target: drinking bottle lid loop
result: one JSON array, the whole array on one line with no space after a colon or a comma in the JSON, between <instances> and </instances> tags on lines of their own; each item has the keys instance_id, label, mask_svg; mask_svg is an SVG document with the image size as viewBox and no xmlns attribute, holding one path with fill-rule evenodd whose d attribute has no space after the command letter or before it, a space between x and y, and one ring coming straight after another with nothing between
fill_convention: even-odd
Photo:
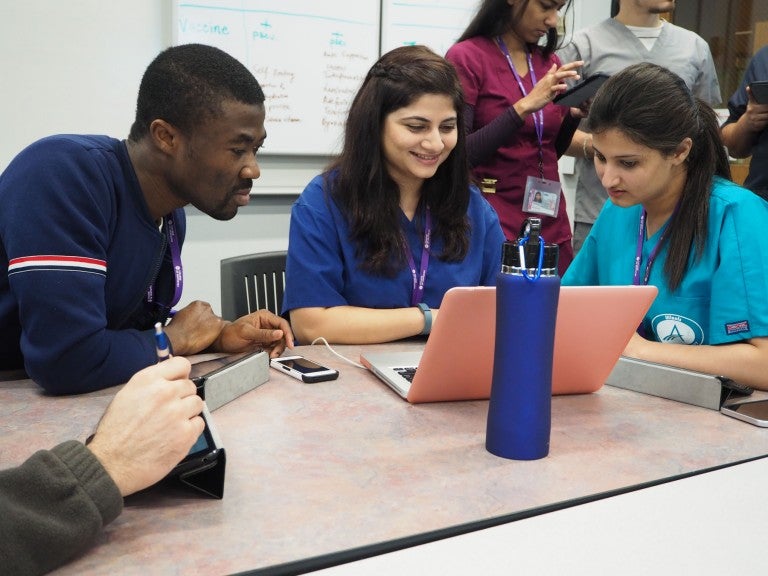
<instances>
[{"instance_id":1,"label":"drinking bottle lid loop","mask_svg":"<svg viewBox=\"0 0 768 576\"><path fill-rule=\"evenodd\" d=\"M518 245L520 258L520 262L522 274L528 281L536 281L540 277L544 259L544 255L545 243L544 238L539 236L539 243L538 260L534 275L530 277L527 271L528 267L526 263L525 252L524 246L529 242L531 236L525 236L525 237L518 239Z\"/></svg>"}]
</instances>

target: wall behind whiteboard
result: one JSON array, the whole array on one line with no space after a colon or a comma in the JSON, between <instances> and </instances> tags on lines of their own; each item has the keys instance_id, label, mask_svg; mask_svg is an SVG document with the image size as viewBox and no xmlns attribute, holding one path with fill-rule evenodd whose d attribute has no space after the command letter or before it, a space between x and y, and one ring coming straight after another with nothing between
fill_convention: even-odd
<instances>
[{"instance_id":1,"label":"wall behind whiteboard","mask_svg":"<svg viewBox=\"0 0 768 576\"><path fill-rule=\"evenodd\" d=\"M135 114L136 96L141 76L150 60L170 42L170 5L156 0L68 0L64 2L53 0L0 1L0 20L4 29L0 35L0 128L0 172L23 147L44 136L57 133L86 133L109 134L119 138L126 137Z\"/></svg>"}]
</instances>

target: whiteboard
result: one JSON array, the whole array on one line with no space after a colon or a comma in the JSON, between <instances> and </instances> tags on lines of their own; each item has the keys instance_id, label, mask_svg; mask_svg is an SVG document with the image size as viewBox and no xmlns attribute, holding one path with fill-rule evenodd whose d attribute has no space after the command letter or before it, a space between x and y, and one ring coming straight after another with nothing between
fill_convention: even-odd
<instances>
[{"instance_id":1,"label":"whiteboard","mask_svg":"<svg viewBox=\"0 0 768 576\"><path fill-rule=\"evenodd\" d=\"M203 43L221 48L241 61L256 77L265 93L267 139L260 154L334 154L341 150L343 129L349 106L367 72L379 56L380 0L342 0L335 2L319 2L311 0L174 0L174 44Z\"/></svg>"},{"instance_id":2,"label":"whiteboard","mask_svg":"<svg viewBox=\"0 0 768 576\"><path fill-rule=\"evenodd\" d=\"M382 0L382 53L403 45L424 44L442 56L463 32L475 14L479 5L479 0Z\"/></svg>"}]
</instances>

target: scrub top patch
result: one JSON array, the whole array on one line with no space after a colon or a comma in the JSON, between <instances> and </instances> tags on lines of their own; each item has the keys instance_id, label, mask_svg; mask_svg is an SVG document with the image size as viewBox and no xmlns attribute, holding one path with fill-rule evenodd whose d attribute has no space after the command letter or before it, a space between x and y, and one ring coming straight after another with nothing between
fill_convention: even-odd
<instances>
[{"instance_id":1,"label":"scrub top patch","mask_svg":"<svg viewBox=\"0 0 768 576\"><path fill-rule=\"evenodd\" d=\"M749 323L746 319L741 321L739 321L725 324L726 335L727 334L729 335L741 333L749 331Z\"/></svg>"}]
</instances>

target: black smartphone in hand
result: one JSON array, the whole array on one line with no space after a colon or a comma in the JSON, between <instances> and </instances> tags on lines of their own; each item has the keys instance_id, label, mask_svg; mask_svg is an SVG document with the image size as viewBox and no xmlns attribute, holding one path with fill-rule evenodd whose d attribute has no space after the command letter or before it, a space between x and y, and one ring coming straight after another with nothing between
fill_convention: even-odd
<instances>
[{"instance_id":1,"label":"black smartphone in hand","mask_svg":"<svg viewBox=\"0 0 768 576\"><path fill-rule=\"evenodd\" d=\"M759 104L768 104L768 80L761 81L754 81L749 84L750 90L755 101Z\"/></svg>"}]
</instances>

